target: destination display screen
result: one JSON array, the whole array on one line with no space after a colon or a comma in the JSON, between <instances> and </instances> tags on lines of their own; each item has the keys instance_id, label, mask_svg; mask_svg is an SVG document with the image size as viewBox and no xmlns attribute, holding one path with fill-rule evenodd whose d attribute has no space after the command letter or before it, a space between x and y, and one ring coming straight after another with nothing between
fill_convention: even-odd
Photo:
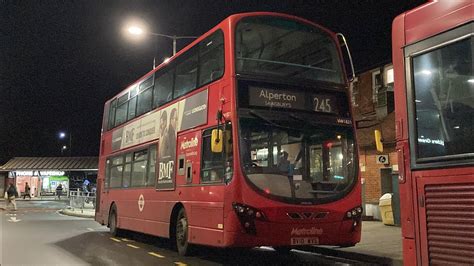
<instances>
[{"instance_id":1,"label":"destination display screen","mask_svg":"<svg viewBox=\"0 0 474 266\"><path fill-rule=\"evenodd\" d=\"M279 108L294 109L305 109L305 97L304 93L278 90L257 87L249 86L249 104L253 106L275 107Z\"/></svg>"},{"instance_id":2,"label":"destination display screen","mask_svg":"<svg viewBox=\"0 0 474 266\"><path fill-rule=\"evenodd\" d=\"M248 86L248 104L251 106L256 106L272 108L282 108L286 109L309 110L320 113L339 114L340 112L338 99L336 95L325 93L309 93L301 91L301 92L291 90L279 89L273 89L257 86Z\"/></svg>"}]
</instances>

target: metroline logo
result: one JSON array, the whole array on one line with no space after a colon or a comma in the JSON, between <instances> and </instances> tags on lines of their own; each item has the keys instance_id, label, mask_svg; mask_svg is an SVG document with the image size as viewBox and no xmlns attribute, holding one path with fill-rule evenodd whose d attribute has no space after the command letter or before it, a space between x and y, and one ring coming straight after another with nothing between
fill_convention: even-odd
<instances>
[{"instance_id":1,"label":"metroline logo","mask_svg":"<svg viewBox=\"0 0 474 266\"><path fill-rule=\"evenodd\" d=\"M198 145L198 141L197 137L193 137L195 138L191 138L190 140L186 140L181 143L181 150L188 149L188 148L197 147Z\"/></svg>"},{"instance_id":2,"label":"metroline logo","mask_svg":"<svg viewBox=\"0 0 474 266\"><path fill-rule=\"evenodd\" d=\"M321 235L323 234L323 230L324 229L320 228L313 227L309 229L307 228L293 228L291 232L291 235L301 236L302 235Z\"/></svg>"}]
</instances>

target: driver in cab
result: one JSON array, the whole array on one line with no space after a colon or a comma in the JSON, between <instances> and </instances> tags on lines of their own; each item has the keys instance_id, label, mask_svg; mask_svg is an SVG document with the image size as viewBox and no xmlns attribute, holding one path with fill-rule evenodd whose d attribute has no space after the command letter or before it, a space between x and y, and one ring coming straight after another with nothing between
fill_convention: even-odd
<instances>
[{"instance_id":1,"label":"driver in cab","mask_svg":"<svg viewBox=\"0 0 474 266\"><path fill-rule=\"evenodd\" d=\"M288 172L289 170L290 165L290 161L288 159L288 152L284 151L283 150L280 154L280 157L277 166L280 171L284 172Z\"/></svg>"}]
</instances>

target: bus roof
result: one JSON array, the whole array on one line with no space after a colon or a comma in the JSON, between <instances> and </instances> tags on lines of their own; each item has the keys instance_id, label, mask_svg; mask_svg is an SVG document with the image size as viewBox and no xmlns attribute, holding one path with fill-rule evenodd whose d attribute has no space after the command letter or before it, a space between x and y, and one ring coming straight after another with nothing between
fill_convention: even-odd
<instances>
[{"instance_id":1,"label":"bus roof","mask_svg":"<svg viewBox=\"0 0 474 266\"><path fill-rule=\"evenodd\" d=\"M432 1L401 14L393 22L404 18L405 36L405 44L408 45L435 35L443 32L447 30L461 25L473 20L474 16L474 1L462 0L460 1ZM430 23L422 23L428 21Z\"/></svg>"},{"instance_id":2,"label":"bus roof","mask_svg":"<svg viewBox=\"0 0 474 266\"><path fill-rule=\"evenodd\" d=\"M246 12L244 13L240 13L234 14L229 16L213 27L205 33L201 35L176 53L176 54L171 57L167 61L160 64L136 80L132 83L128 85L122 90L118 93L106 101L105 106L109 103L114 99L123 95L128 92L128 90L148 77L153 73L158 71L171 63L182 54L201 41L210 35L219 28L224 28L231 25L235 22L245 17L254 16L275 16L287 18L296 20L313 25L314 26L331 35L334 39L335 33L322 26L306 19L292 15L282 13L272 12Z\"/></svg>"}]
</instances>

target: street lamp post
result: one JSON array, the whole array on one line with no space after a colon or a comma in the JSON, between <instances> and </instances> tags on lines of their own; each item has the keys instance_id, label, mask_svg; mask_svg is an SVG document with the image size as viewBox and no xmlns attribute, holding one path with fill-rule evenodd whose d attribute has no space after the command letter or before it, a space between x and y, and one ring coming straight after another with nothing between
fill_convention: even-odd
<instances>
[{"instance_id":1,"label":"street lamp post","mask_svg":"<svg viewBox=\"0 0 474 266\"><path fill-rule=\"evenodd\" d=\"M67 148L66 144L65 146L64 144L61 148L61 156L63 156L64 149L65 151Z\"/></svg>"},{"instance_id":2,"label":"street lamp post","mask_svg":"<svg viewBox=\"0 0 474 266\"><path fill-rule=\"evenodd\" d=\"M173 43L173 57L176 53L176 48L177 40L180 39L194 39L198 37L194 36L183 36L169 35L157 33L149 32L150 35L164 37L171 39L172 39Z\"/></svg>"},{"instance_id":3,"label":"street lamp post","mask_svg":"<svg viewBox=\"0 0 474 266\"><path fill-rule=\"evenodd\" d=\"M59 139L63 139L67 137L65 136L68 136L69 143L69 147L65 145L61 146L61 155L63 155L64 150L69 149L70 156L72 156L72 135L69 131L69 134L67 134L64 132L59 132Z\"/></svg>"},{"instance_id":4,"label":"street lamp post","mask_svg":"<svg viewBox=\"0 0 474 266\"><path fill-rule=\"evenodd\" d=\"M139 35L146 34L154 36L163 37L168 38L172 40L173 48L173 56L175 55L177 51L176 52L177 40L180 39L195 39L199 37L195 36L182 36L170 35L158 33L150 32L146 31L142 28L137 26L129 26L127 30L130 34L135 35ZM155 68L155 57L154 59L153 68Z\"/></svg>"}]
</instances>

